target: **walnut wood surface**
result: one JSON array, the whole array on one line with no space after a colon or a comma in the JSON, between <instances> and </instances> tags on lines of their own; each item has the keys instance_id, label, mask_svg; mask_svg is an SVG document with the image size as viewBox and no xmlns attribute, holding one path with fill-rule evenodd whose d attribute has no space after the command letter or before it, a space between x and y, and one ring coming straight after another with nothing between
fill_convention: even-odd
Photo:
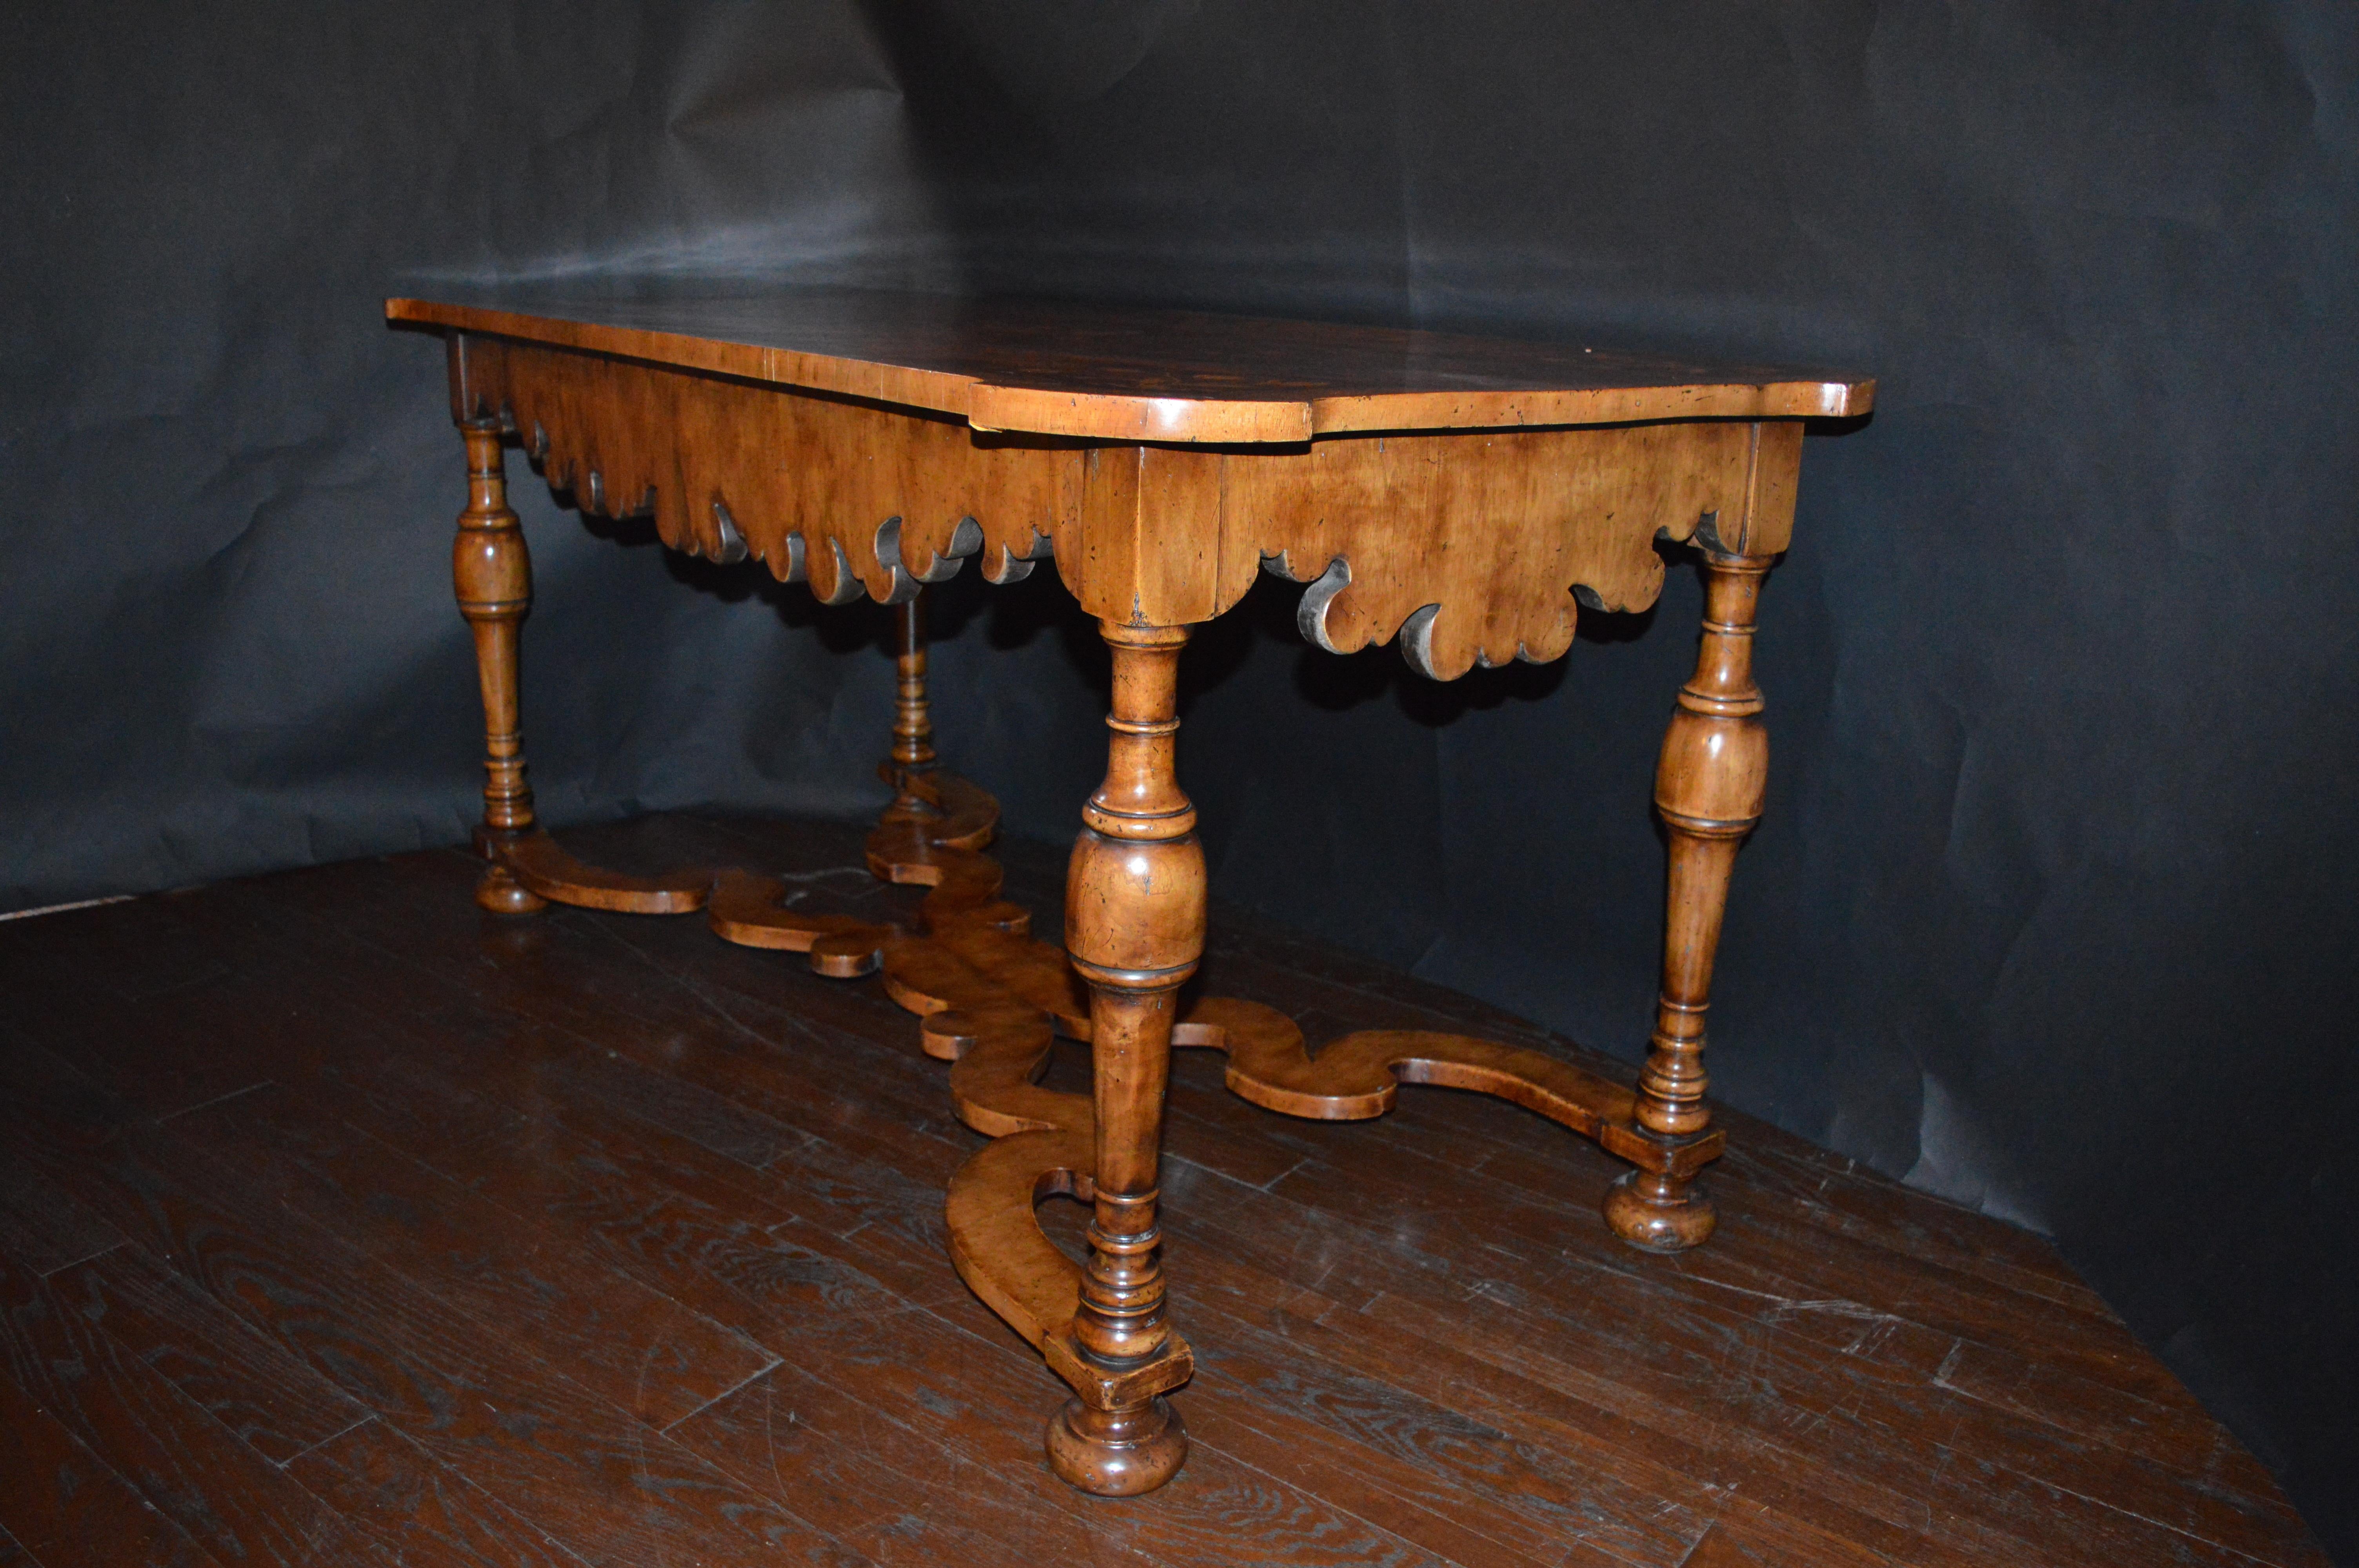
<instances>
[{"instance_id":1,"label":"walnut wood surface","mask_svg":"<svg viewBox=\"0 0 2359 1568\"><path fill-rule=\"evenodd\" d=\"M1036 1429L1055 1384L942 1266L941 1186L990 1143L940 1115L941 1076L878 979L837 986L678 922L574 910L500 921L468 902L480 861L439 851L323 868L0 925L0 1261L19 1277L5 1332L39 1360L0 1364L0 1562L37 1567L244 1563L316 1540L310 1562L461 1565L777 1561L850 1564L2321 1564L2324 1559L2268 1478L2037 1238L1908 1190L1733 1112L1713 1242L1671 1260L1627 1249L1593 1217L1619 1163L1510 1105L1409 1088L1408 1116L1321 1127L1271 1115L1227 1092L1212 1052L1175 1053L1163 1164L1167 1260L1200 1374L1185 1394L1192 1454L1171 1486L1120 1506L1079 1497L1041 1467ZM1227 910L1214 910L1200 984L1329 1034L1399 1030L1492 1039L1606 1080L1627 1073L1470 1001ZM872 878L856 827L670 817L602 827L568 840L583 859L643 873L679 864L750 864L875 926L921 927L920 894ZM1057 930L1063 851L1011 844L1003 890ZM1050 1045L1046 1090L1087 1089L1080 1047ZM1042 1206L1051 1238L1078 1250L1086 1213L1061 1199Z\"/></svg>"},{"instance_id":2,"label":"walnut wood surface","mask_svg":"<svg viewBox=\"0 0 2359 1568\"><path fill-rule=\"evenodd\" d=\"M1639 420L1860 416L1873 406L1873 381L1794 367L1700 363L1588 346L1172 311L848 290L649 284L600 293L524 287L386 303L388 319L937 411L986 430L1134 441L1298 442L1337 432L1591 424Z\"/></svg>"}]
</instances>

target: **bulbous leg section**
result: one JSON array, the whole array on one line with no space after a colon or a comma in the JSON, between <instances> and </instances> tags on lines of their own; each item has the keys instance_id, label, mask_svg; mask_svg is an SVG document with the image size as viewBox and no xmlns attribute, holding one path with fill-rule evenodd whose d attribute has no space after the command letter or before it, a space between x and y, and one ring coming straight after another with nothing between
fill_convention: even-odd
<instances>
[{"instance_id":1,"label":"bulbous leg section","mask_svg":"<svg viewBox=\"0 0 2359 1568\"><path fill-rule=\"evenodd\" d=\"M1045 1433L1045 1449L1049 1466L1058 1476L1081 1491L1102 1497L1135 1497L1161 1487L1178 1473L1187 1455L1189 1444L1183 1424L1166 1399L1158 1396L1144 1403L1117 1411L1099 1411L1073 1398L1050 1418Z\"/></svg>"},{"instance_id":2,"label":"bulbous leg section","mask_svg":"<svg viewBox=\"0 0 2359 1568\"><path fill-rule=\"evenodd\" d=\"M1710 1237L1716 1224L1715 1210L1695 1183L1660 1173L1639 1170L1625 1174L1612 1185L1603 1205L1603 1217L1614 1234L1629 1244L1653 1252L1678 1252L1698 1246Z\"/></svg>"}]
</instances>

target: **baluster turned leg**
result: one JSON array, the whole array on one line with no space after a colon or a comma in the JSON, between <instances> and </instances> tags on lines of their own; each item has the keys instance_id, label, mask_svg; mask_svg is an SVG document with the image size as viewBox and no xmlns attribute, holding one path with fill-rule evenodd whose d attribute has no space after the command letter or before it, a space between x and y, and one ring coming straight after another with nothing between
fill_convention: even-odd
<instances>
[{"instance_id":1,"label":"baluster turned leg","mask_svg":"<svg viewBox=\"0 0 2359 1568\"><path fill-rule=\"evenodd\" d=\"M886 821L929 818L940 816L938 806L912 790L912 781L936 767L927 693L928 657L923 618L924 590L920 589L917 596L896 607L896 663L897 688L892 745L886 771L897 795L882 816Z\"/></svg>"},{"instance_id":2,"label":"baluster turned leg","mask_svg":"<svg viewBox=\"0 0 2359 1568\"><path fill-rule=\"evenodd\" d=\"M473 419L462 426L469 460L470 503L459 517L452 571L459 607L473 632L485 720L486 766L484 820L475 834L477 849L492 860L476 888L478 904L495 913L527 914L546 908L545 901L523 886L497 858L498 845L528 835L534 828L533 804L521 750L518 690L519 624L530 604L529 558L516 515L506 504L503 451L497 422Z\"/></svg>"},{"instance_id":3,"label":"baluster turned leg","mask_svg":"<svg viewBox=\"0 0 2359 1568\"><path fill-rule=\"evenodd\" d=\"M1659 756L1655 798L1670 839L1662 986L1648 1059L1639 1076L1636 1119L1669 1152L1698 1138L1709 1125L1703 1054L1709 989L1737 847L1763 813L1768 739L1757 716L1765 706L1750 667L1758 597L1770 558L1706 552L1706 603L1696 673L1682 689ZM1643 1169L1623 1178L1609 1194L1603 1210L1613 1230L1634 1245L1675 1251L1701 1243L1714 1227L1714 1211L1689 1177Z\"/></svg>"},{"instance_id":4,"label":"baluster turned leg","mask_svg":"<svg viewBox=\"0 0 2359 1568\"><path fill-rule=\"evenodd\" d=\"M1090 984L1095 1117L1094 1216L1072 1338L1095 1368L1136 1389L1152 1389L1158 1379L1124 1375L1147 1371L1169 1345L1157 1215L1160 1139L1178 988L1196 968L1204 943L1206 873L1192 806L1175 780L1176 676L1185 628L1133 628L1108 622L1102 630L1114 658L1106 780L1087 805L1069 870L1067 940L1075 970ZM1177 1472L1188 1449L1180 1418L1158 1391L1097 1405L1076 1398L1050 1421L1046 1443L1052 1469L1073 1485L1099 1495L1132 1495L1157 1487Z\"/></svg>"}]
</instances>

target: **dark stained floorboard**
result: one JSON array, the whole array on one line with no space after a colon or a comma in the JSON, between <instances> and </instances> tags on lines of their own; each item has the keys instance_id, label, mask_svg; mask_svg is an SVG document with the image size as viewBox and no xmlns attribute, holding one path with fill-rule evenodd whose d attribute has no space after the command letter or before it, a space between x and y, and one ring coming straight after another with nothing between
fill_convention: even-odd
<instances>
[{"instance_id":1,"label":"dark stained floorboard","mask_svg":"<svg viewBox=\"0 0 2359 1568\"><path fill-rule=\"evenodd\" d=\"M154 1508L123 1478L109 1459L92 1450L12 1378L0 1380L0 1522L27 1557L49 1568L211 1568L214 1562L179 1526Z\"/></svg>"},{"instance_id":2,"label":"dark stained floorboard","mask_svg":"<svg viewBox=\"0 0 2359 1568\"><path fill-rule=\"evenodd\" d=\"M531 1500L535 1520L590 1562L619 1563L771 1552L785 1560L850 1566L864 1560L784 1510L769 1506L619 1408L598 1399L494 1324L462 1314L279 1205L168 1131L122 1115L118 1103L38 1049L0 1054L0 1136L23 1141L47 1173L331 1380L499 1498Z\"/></svg>"},{"instance_id":3,"label":"dark stained floorboard","mask_svg":"<svg viewBox=\"0 0 2359 1568\"><path fill-rule=\"evenodd\" d=\"M136 1245L125 1244L53 1273L47 1281L64 1305L138 1350L142 1360L271 1463L283 1465L307 1450L373 1418L369 1411L245 1323L200 1287Z\"/></svg>"},{"instance_id":4,"label":"dark stained floorboard","mask_svg":"<svg viewBox=\"0 0 2359 1568\"><path fill-rule=\"evenodd\" d=\"M86 1316L65 1307L37 1276L0 1261L0 1368L136 1488L219 1562L284 1568L350 1564L354 1568L388 1568L389 1563L348 1524L141 1358L137 1351Z\"/></svg>"},{"instance_id":5,"label":"dark stained floorboard","mask_svg":"<svg viewBox=\"0 0 2359 1568\"><path fill-rule=\"evenodd\" d=\"M306 1488L336 1509L397 1562L408 1564L447 1563L473 1568L582 1568L588 1560L567 1550L535 1525L386 1421L372 1420L307 1450L287 1465L288 1473ZM541 1513L546 1505L519 1498L529 1512Z\"/></svg>"},{"instance_id":6,"label":"dark stained floorboard","mask_svg":"<svg viewBox=\"0 0 2359 1568\"><path fill-rule=\"evenodd\" d=\"M1617 1163L1538 1118L1476 1097L1413 1089L1378 1123L1301 1124L1227 1096L1212 1053L1180 1054L1166 1174L1177 1314L1201 1368L1180 1400L1198 1449L1170 1489L1129 1504L1081 1498L1045 1474L1038 1432L1062 1392L1035 1356L958 1284L940 1245L940 1185L979 1140L952 1119L941 1072L876 984L819 981L794 958L721 945L699 923L560 911L517 922L478 914L464 856L429 852L0 925L0 1280L8 1299L0 1565L95 1562L1098 1563L1867 1564L2322 1563L2272 1483L2036 1237L1911 1192L1765 1126L1728 1116L1733 1154L1713 1173L1723 1230L1704 1250L1667 1260L1621 1249L1594 1213ZM1206 984L1286 1009L1316 1038L1372 1024L1480 1032L1600 1065L1513 1018L1231 912L1217 913ZM889 917L915 897L865 879L853 827L668 816L576 835L583 850L625 867L734 862L799 875L813 902ZM1007 846L1010 892L1055 932L1062 854ZM1060 1046L1050 1083L1083 1087L1086 1054ZM1051 1203L1050 1233L1079 1246L1079 1206Z\"/></svg>"},{"instance_id":7,"label":"dark stained floorboard","mask_svg":"<svg viewBox=\"0 0 2359 1568\"><path fill-rule=\"evenodd\" d=\"M543 1356L562 1364L572 1379L661 1430L769 1368L776 1356L490 1200L337 1118L316 1100L274 1085L172 1120L174 1134L207 1151L292 1208L473 1314L527 1337Z\"/></svg>"},{"instance_id":8,"label":"dark stained floorboard","mask_svg":"<svg viewBox=\"0 0 2359 1568\"><path fill-rule=\"evenodd\" d=\"M124 1239L119 1232L5 1151L0 1151L0 1260L38 1275L46 1275L117 1247Z\"/></svg>"}]
</instances>

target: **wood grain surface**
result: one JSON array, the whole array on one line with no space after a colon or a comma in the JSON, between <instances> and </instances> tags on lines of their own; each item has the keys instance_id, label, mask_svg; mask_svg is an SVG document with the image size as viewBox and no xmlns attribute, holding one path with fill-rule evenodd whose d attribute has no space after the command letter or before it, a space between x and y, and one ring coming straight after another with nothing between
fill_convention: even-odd
<instances>
[{"instance_id":1,"label":"wood grain surface","mask_svg":"<svg viewBox=\"0 0 2359 1568\"><path fill-rule=\"evenodd\" d=\"M386 302L388 320L551 345L949 414L979 429L1127 441L1295 442L1347 431L1496 427L1720 417L1859 416L1873 407L1874 381L1819 369L1692 362L1575 342L1545 343L1388 328L1278 320L1179 311L839 289L798 289L649 280L597 291L521 286Z\"/></svg>"},{"instance_id":2,"label":"wood grain surface","mask_svg":"<svg viewBox=\"0 0 2359 1568\"><path fill-rule=\"evenodd\" d=\"M473 856L429 851L153 897L0 925L0 1565L328 1563L1584 1564L2319 1564L2325 1561L2271 1480L2037 1238L1914 1193L1732 1112L1711 1245L1668 1258L1624 1247L1596 1212L1619 1162L1514 1106L1439 1089L1404 1088L1406 1113L1346 1124L1287 1119L1229 1095L1212 1052L1174 1056L1164 1159L1165 1261L1198 1368L1184 1398L1194 1454L1169 1487L1130 1502L1083 1498L1048 1473L1035 1434L1062 1386L960 1282L943 1255L941 1186L983 1141L956 1123L940 1068L876 980L823 981L792 957L714 942L701 922L562 909L520 923L476 910ZM1622 1079L1628 1072L1473 1002L1223 909L1212 921L1202 985L1284 1011L1317 1037L1369 1026L1479 1033ZM582 856L643 874L686 863L760 865L871 921L904 913L918 894L870 878L857 827L665 816L569 837ZM1007 890L1055 929L1063 849L1010 843ZM1045 1223L1078 1256L1088 1212L1052 1199ZM1086 1087L1085 1048L1060 1044L1046 1082Z\"/></svg>"}]
</instances>

